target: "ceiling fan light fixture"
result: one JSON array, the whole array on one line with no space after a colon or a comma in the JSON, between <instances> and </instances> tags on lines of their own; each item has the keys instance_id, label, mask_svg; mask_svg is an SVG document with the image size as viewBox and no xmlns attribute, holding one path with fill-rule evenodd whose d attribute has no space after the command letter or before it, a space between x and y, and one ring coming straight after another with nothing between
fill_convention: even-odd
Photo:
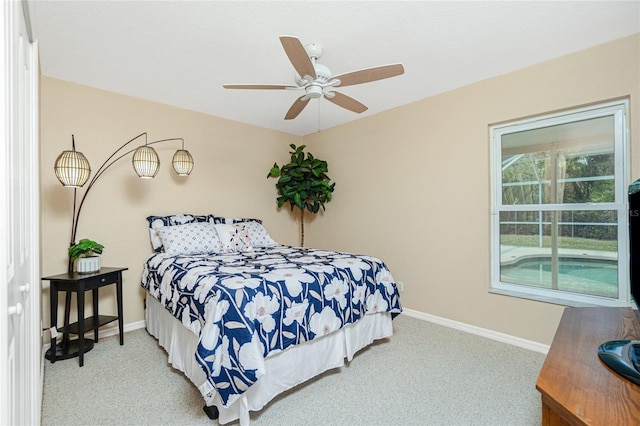
<instances>
[{"instance_id":1,"label":"ceiling fan light fixture","mask_svg":"<svg viewBox=\"0 0 640 426\"><path fill-rule=\"evenodd\" d=\"M307 97L312 99L316 99L320 98L323 94L323 88L320 86L315 85L311 85L307 88L306 93Z\"/></svg>"}]
</instances>

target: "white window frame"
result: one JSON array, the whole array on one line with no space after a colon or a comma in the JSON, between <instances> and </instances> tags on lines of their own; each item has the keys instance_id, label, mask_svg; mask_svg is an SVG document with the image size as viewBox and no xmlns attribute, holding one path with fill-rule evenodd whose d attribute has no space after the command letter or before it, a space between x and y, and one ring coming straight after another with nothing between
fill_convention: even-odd
<instances>
[{"instance_id":1,"label":"white window frame","mask_svg":"<svg viewBox=\"0 0 640 426\"><path fill-rule=\"evenodd\" d=\"M490 292L571 306L630 306L628 203L628 186L630 182L628 119L629 101L624 99L523 119L490 126L491 158L491 195L492 199L491 222L491 285ZM502 282L500 271L501 264L500 241L500 211L557 211L557 204L502 205L502 154L501 137L506 134L601 117L614 116L614 159L615 199L614 203L582 204L566 204L562 207L577 208L584 210L599 210L604 209L617 211L618 237L618 298L609 298L573 293L557 290Z\"/></svg>"}]
</instances>

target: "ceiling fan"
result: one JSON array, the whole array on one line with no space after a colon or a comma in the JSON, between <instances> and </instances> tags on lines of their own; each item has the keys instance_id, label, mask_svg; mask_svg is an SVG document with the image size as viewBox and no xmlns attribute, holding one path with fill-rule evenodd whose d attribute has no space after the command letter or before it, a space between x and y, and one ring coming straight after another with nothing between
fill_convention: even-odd
<instances>
[{"instance_id":1,"label":"ceiling fan","mask_svg":"<svg viewBox=\"0 0 640 426\"><path fill-rule=\"evenodd\" d=\"M306 94L296 99L283 119L288 120L296 118L308 104L310 99L316 99L322 97L341 107L357 113L361 113L367 110L367 106L348 96L334 90L334 88L366 83L401 75L405 72L402 64L393 64L364 69L334 76L328 67L317 62L323 51L321 46L317 44L311 44L304 46L296 36L281 36L280 40L285 51L297 74L295 85L234 84L226 84L222 86L227 89L287 90L304 90Z\"/></svg>"}]
</instances>

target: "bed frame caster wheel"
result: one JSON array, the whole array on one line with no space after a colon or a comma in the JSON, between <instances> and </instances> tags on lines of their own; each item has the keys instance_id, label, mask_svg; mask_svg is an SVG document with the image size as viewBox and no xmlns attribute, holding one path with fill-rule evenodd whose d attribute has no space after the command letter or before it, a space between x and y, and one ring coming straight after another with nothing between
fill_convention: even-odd
<instances>
[{"instance_id":1,"label":"bed frame caster wheel","mask_svg":"<svg viewBox=\"0 0 640 426\"><path fill-rule=\"evenodd\" d=\"M211 420L217 420L219 416L219 412L216 406L215 405L211 406L206 406L206 404L203 408L204 411Z\"/></svg>"}]
</instances>

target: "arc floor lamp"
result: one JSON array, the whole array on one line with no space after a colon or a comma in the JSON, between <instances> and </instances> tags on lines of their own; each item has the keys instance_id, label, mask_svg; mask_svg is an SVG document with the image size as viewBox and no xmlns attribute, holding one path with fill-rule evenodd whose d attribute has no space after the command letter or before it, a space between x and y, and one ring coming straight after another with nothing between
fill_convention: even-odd
<instances>
[{"instance_id":1,"label":"arc floor lamp","mask_svg":"<svg viewBox=\"0 0 640 426\"><path fill-rule=\"evenodd\" d=\"M151 145L172 141L181 141L183 146L174 153L172 160L173 170L180 176L186 176L190 174L194 165L193 157L184 147L184 138L171 138L148 142L146 131L131 139L114 151L100 166L90 181L91 168L89 162L85 156L75 148L75 139L72 134L72 149L63 151L56 159L54 168L55 174L62 185L74 189L70 246L75 245L79 218L87 196L100 177L115 163L132 153L132 164L135 171L140 178L154 178L159 171L160 161L157 153ZM127 146L143 136L146 142L134 149L126 150ZM77 189L84 186L88 181L89 183L78 205L77 202ZM69 274L73 272L73 263L69 260L68 269Z\"/></svg>"},{"instance_id":2,"label":"arc floor lamp","mask_svg":"<svg viewBox=\"0 0 640 426\"><path fill-rule=\"evenodd\" d=\"M81 211L87 196L100 177L114 164L129 154L133 153L132 162L134 169L140 178L154 178L159 170L160 162L157 152L150 145L172 141L182 141L182 147L175 152L172 161L174 170L180 176L190 175L194 165L193 158L189 152L184 149L184 138L170 138L151 142L147 142L147 133L144 132L128 141L113 152L100 166L90 181L91 169L89 162L85 156L75 148L75 139L72 134L72 149L63 151L56 159L54 167L55 175L63 186L74 188L70 246L75 245L77 228ZM51 351L56 351L56 358L63 359L70 358L77 355L79 349L71 345L68 331L65 331L61 342L56 345ZM66 330L69 324L71 297L71 292L67 291L65 300L64 323ZM133 149L127 150L127 146L143 136L145 140L145 144ZM78 205L77 202L77 189L84 186L89 180L89 183ZM73 263L69 256L68 267L68 273L73 275Z\"/></svg>"}]
</instances>

